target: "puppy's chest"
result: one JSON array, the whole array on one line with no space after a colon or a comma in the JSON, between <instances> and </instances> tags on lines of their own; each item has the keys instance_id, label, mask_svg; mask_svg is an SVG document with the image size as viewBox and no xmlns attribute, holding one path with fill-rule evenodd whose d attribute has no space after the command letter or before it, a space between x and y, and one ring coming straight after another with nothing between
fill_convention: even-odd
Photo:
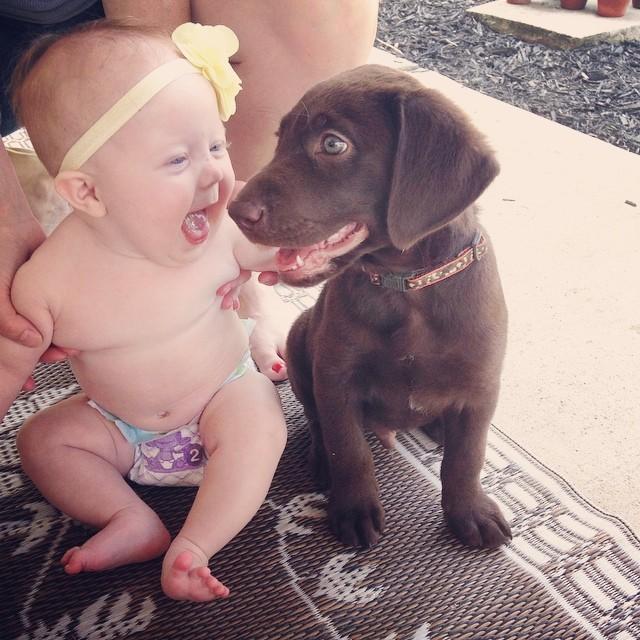
<instances>
[{"instance_id":1,"label":"puppy's chest","mask_svg":"<svg viewBox=\"0 0 640 640\"><path fill-rule=\"evenodd\" d=\"M374 348L363 354L358 368L365 405L371 415L381 417L383 422L400 422L409 426L414 421L421 425L426 418L435 417L461 393L465 386L464 377L459 374L466 366L466 355L444 336L435 330L422 318L418 316L409 319L393 331L379 336Z\"/></svg>"}]
</instances>

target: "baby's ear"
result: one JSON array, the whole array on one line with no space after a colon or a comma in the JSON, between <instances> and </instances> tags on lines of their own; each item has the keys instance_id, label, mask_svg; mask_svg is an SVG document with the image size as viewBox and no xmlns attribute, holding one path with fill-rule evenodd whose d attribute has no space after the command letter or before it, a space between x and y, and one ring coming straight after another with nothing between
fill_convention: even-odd
<instances>
[{"instance_id":1,"label":"baby's ear","mask_svg":"<svg viewBox=\"0 0 640 640\"><path fill-rule=\"evenodd\" d=\"M63 198L76 210L82 211L90 216L97 218L102 217L107 213L104 204L97 194L95 184L92 178L87 174L80 171L61 171L54 179L55 188L59 195Z\"/></svg>"}]
</instances>

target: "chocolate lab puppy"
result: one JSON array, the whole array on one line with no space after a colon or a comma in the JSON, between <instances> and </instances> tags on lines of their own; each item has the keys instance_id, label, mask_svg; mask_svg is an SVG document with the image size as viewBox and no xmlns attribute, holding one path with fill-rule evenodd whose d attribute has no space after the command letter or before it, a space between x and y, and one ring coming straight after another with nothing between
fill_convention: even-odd
<instances>
[{"instance_id":1,"label":"chocolate lab puppy","mask_svg":"<svg viewBox=\"0 0 640 640\"><path fill-rule=\"evenodd\" d=\"M288 366L293 390L303 404L312 432L311 462L317 483L330 489L329 516L332 528L342 543L367 547L377 542L385 526L372 455L362 430L374 430L383 442L391 446L395 431L422 427L443 437L444 451L441 470L443 510L451 530L466 546L494 548L506 542L511 532L496 504L485 494L480 483L488 428L496 405L506 337L507 313L494 257L487 234L477 222L474 202L498 173L498 165L486 142L454 105L406 74L371 64L339 75L312 88L281 122L274 160L249 182L229 209L232 217L252 242L283 247L278 255L283 282L304 287L328 279L316 305L298 318L288 337Z\"/></svg>"}]
</instances>

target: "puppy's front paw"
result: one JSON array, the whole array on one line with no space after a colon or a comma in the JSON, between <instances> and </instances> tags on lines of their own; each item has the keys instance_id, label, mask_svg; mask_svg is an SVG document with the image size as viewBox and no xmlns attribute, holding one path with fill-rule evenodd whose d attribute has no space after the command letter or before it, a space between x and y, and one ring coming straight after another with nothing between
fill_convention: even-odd
<instances>
[{"instance_id":1,"label":"puppy's front paw","mask_svg":"<svg viewBox=\"0 0 640 640\"><path fill-rule=\"evenodd\" d=\"M349 546L367 548L374 546L379 540L384 530L385 525L384 510L377 496L372 496L367 499L352 501L343 497L331 498L329 505L329 519L331 528L336 537L344 544Z\"/></svg>"},{"instance_id":2,"label":"puppy's front paw","mask_svg":"<svg viewBox=\"0 0 640 640\"><path fill-rule=\"evenodd\" d=\"M480 492L474 500L466 504L454 504L449 507L445 506L445 518L450 528L463 544L470 547L494 549L508 542L511 538L511 531L509 526L496 503L484 493Z\"/></svg>"}]
</instances>

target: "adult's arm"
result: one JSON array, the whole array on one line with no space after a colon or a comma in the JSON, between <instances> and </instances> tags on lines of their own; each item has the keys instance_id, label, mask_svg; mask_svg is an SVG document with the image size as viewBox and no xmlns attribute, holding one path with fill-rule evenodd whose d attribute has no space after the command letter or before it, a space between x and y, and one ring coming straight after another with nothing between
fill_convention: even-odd
<instances>
[{"instance_id":1,"label":"adult's arm","mask_svg":"<svg viewBox=\"0 0 640 640\"><path fill-rule=\"evenodd\" d=\"M44 232L31 211L25 195L20 185L13 166L4 145L0 139L0 335L10 340L32 348L39 347L44 339L33 324L15 311L10 296L11 285L16 271L29 257L45 238Z\"/></svg>"},{"instance_id":2,"label":"adult's arm","mask_svg":"<svg viewBox=\"0 0 640 640\"><path fill-rule=\"evenodd\" d=\"M102 0L106 18L124 19L133 18L145 25L163 27L169 32L179 25L191 20L190 0Z\"/></svg>"}]
</instances>

